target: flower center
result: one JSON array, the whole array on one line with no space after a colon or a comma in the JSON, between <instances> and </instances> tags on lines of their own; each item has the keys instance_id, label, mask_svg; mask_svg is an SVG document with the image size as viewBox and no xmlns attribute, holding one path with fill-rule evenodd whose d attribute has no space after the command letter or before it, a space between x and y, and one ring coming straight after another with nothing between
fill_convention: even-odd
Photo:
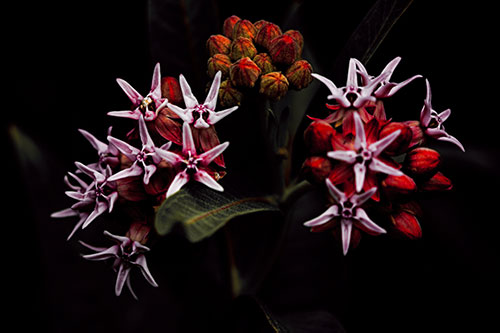
<instances>
[{"instance_id":1,"label":"flower center","mask_svg":"<svg viewBox=\"0 0 500 333\"><path fill-rule=\"evenodd\" d=\"M136 160L139 162L144 162L146 160L147 156L145 152L144 151L140 151L136 156Z\"/></svg>"},{"instance_id":2,"label":"flower center","mask_svg":"<svg viewBox=\"0 0 500 333\"><path fill-rule=\"evenodd\" d=\"M145 110L155 111L156 106L153 100L150 96L146 96L141 102L140 107L139 105L140 110L144 113L147 111Z\"/></svg>"},{"instance_id":3,"label":"flower center","mask_svg":"<svg viewBox=\"0 0 500 333\"><path fill-rule=\"evenodd\" d=\"M371 151L364 149L362 149L358 154L356 158L356 163L361 164L369 163L371 160L373 156L373 154Z\"/></svg>"},{"instance_id":4,"label":"flower center","mask_svg":"<svg viewBox=\"0 0 500 333\"><path fill-rule=\"evenodd\" d=\"M191 156L191 155L190 151L189 154L187 158L184 162L186 165L186 172L192 174L197 172L197 165L199 160L198 159L196 156Z\"/></svg>"},{"instance_id":5,"label":"flower center","mask_svg":"<svg viewBox=\"0 0 500 333\"><path fill-rule=\"evenodd\" d=\"M444 130L444 126L442 125L443 121L435 111L431 111L431 118L430 122L428 126L430 128L435 128Z\"/></svg>"},{"instance_id":6,"label":"flower center","mask_svg":"<svg viewBox=\"0 0 500 333\"><path fill-rule=\"evenodd\" d=\"M202 118L205 120L207 120L208 116L210 110L204 105L199 104L201 105L196 105L193 110L193 117L195 121L200 118Z\"/></svg>"},{"instance_id":7,"label":"flower center","mask_svg":"<svg viewBox=\"0 0 500 333\"><path fill-rule=\"evenodd\" d=\"M352 218L353 216L353 209L354 205L349 201L347 201L342 204L342 210L341 214L343 218Z\"/></svg>"}]
</instances>

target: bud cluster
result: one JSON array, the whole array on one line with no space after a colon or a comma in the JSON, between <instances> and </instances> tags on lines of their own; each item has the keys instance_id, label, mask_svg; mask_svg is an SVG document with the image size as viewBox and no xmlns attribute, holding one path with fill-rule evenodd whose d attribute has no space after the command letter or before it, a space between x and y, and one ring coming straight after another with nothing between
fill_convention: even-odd
<instances>
[{"instance_id":1,"label":"bud cluster","mask_svg":"<svg viewBox=\"0 0 500 333\"><path fill-rule=\"evenodd\" d=\"M206 43L208 52L210 57L207 63L207 74L213 78L218 71L222 71L222 81L219 94L219 101L222 106L228 107L240 104L246 90L255 88L261 94L272 100L278 100L285 96L289 89L301 90L309 85L312 80L312 67L309 62L301 58L304 42L302 34L296 30L290 30L283 32L279 26L271 22L260 20L254 23L233 14L224 21L222 34L210 36Z\"/></svg>"},{"instance_id":2,"label":"bud cluster","mask_svg":"<svg viewBox=\"0 0 500 333\"><path fill-rule=\"evenodd\" d=\"M454 138L443 131L439 136L433 135L437 129L427 127L424 121L415 121L397 122L386 118L383 99L391 96L400 88L419 76L414 77L400 84L389 82L390 77L399 58L395 58L386 68L379 77L368 76L365 67L355 59L351 59L346 87L338 88L328 79L317 74L312 75L325 84L332 94L327 99L334 100L335 104L327 104L327 108L334 111L323 119L312 118L304 133L305 147L308 155L302 166L302 176L311 182L328 188L332 208L319 217L305 223L313 231L322 231L330 228L336 236L342 238L345 254L350 246L358 244L362 231L372 234L378 234L390 231L412 239L419 238L422 233L418 219L423 215L416 200L424 193L435 191L446 191L452 189L452 183L439 169L441 162L441 156L437 151L424 145L433 139L452 142L463 150L463 146ZM365 195L362 209L356 218L349 218L339 213L339 200L347 201L351 198ZM430 107L430 87L427 80L428 93L422 110L421 119L440 116ZM447 119L441 116L435 124ZM449 116L450 110L439 114ZM358 75L363 83L358 86ZM377 224L370 220L369 215ZM370 199L366 199L367 192Z\"/></svg>"}]
</instances>

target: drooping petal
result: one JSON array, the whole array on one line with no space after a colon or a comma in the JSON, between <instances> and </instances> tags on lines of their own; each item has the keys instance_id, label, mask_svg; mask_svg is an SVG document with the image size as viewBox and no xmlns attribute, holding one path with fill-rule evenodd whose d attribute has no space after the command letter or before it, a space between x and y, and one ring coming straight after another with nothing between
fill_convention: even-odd
<instances>
[{"instance_id":1,"label":"drooping petal","mask_svg":"<svg viewBox=\"0 0 500 333\"><path fill-rule=\"evenodd\" d=\"M350 243L352 228L352 221L349 219L342 219L341 222L341 230L342 240L343 254L346 255L348 251Z\"/></svg>"},{"instance_id":2,"label":"drooping petal","mask_svg":"<svg viewBox=\"0 0 500 333\"><path fill-rule=\"evenodd\" d=\"M89 214L87 213L82 213L81 215L80 213L80 218L68 236L66 240L69 241L76 232L83 224L86 220ZM100 251L102 250L98 250L96 251ZM105 248L101 249L104 250L104 249Z\"/></svg>"},{"instance_id":3,"label":"drooping petal","mask_svg":"<svg viewBox=\"0 0 500 333\"><path fill-rule=\"evenodd\" d=\"M227 148L229 144L229 142L224 142L198 156L200 158L200 162L205 166L209 164Z\"/></svg>"},{"instance_id":4,"label":"drooping petal","mask_svg":"<svg viewBox=\"0 0 500 333\"><path fill-rule=\"evenodd\" d=\"M137 92L129 83L122 79L116 79L116 80L119 85L134 105L138 105L144 99L142 95Z\"/></svg>"},{"instance_id":5,"label":"drooping petal","mask_svg":"<svg viewBox=\"0 0 500 333\"><path fill-rule=\"evenodd\" d=\"M465 151L464 147L459 141L459 140L454 137L450 135L446 135L448 136L443 136L438 138L438 140L443 141L451 142L452 143L459 147L464 153Z\"/></svg>"},{"instance_id":6,"label":"drooping petal","mask_svg":"<svg viewBox=\"0 0 500 333\"><path fill-rule=\"evenodd\" d=\"M373 154L375 156L377 156L381 154L384 150L386 148L398 137L402 130L398 129L385 137L371 144L368 148Z\"/></svg>"},{"instance_id":7,"label":"drooping petal","mask_svg":"<svg viewBox=\"0 0 500 333\"><path fill-rule=\"evenodd\" d=\"M103 233L105 236L114 241L115 241L120 244L125 244L131 242L130 238L129 238L125 236L121 236L112 234L109 232L105 230Z\"/></svg>"},{"instance_id":8,"label":"drooping petal","mask_svg":"<svg viewBox=\"0 0 500 333\"><path fill-rule=\"evenodd\" d=\"M55 212L50 215L51 218L63 218L67 217L78 216L79 214L78 212L70 208Z\"/></svg>"},{"instance_id":9,"label":"drooping petal","mask_svg":"<svg viewBox=\"0 0 500 333\"><path fill-rule=\"evenodd\" d=\"M130 275L128 275L126 280L126 284L132 296L135 300L138 300L138 298L133 289L131 283Z\"/></svg>"},{"instance_id":10,"label":"drooping petal","mask_svg":"<svg viewBox=\"0 0 500 333\"><path fill-rule=\"evenodd\" d=\"M303 223L304 226L311 227L322 225L328 222L338 215L338 206L336 205L332 205L324 212L320 215L314 218Z\"/></svg>"},{"instance_id":11,"label":"drooping petal","mask_svg":"<svg viewBox=\"0 0 500 333\"><path fill-rule=\"evenodd\" d=\"M362 208L356 208L355 218L359 221L363 228L362 229L370 233L375 234L381 234L386 233L386 230L380 227L371 220L366 213Z\"/></svg>"},{"instance_id":12,"label":"drooping petal","mask_svg":"<svg viewBox=\"0 0 500 333\"><path fill-rule=\"evenodd\" d=\"M142 175L144 171L142 167L140 167L135 161L129 168L125 169L122 170L113 175L108 178L108 181L114 181L125 178L137 176Z\"/></svg>"},{"instance_id":13,"label":"drooping petal","mask_svg":"<svg viewBox=\"0 0 500 333\"><path fill-rule=\"evenodd\" d=\"M79 132L89 141L93 148L97 150L98 153L105 153L108 149L108 145L104 143L97 139L97 138L87 131L82 129L78 129Z\"/></svg>"},{"instance_id":14,"label":"drooping petal","mask_svg":"<svg viewBox=\"0 0 500 333\"><path fill-rule=\"evenodd\" d=\"M427 89L426 98L424 102L424 105L421 111L420 117L420 121L423 127L427 127L429 124L431 120L431 112L432 108L431 103L431 93L430 84L428 80L426 78L426 85Z\"/></svg>"},{"instance_id":15,"label":"drooping petal","mask_svg":"<svg viewBox=\"0 0 500 333\"><path fill-rule=\"evenodd\" d=\"M109 208L108 209L109 212L112 212L114 205L119 196L117 191L116 191L114 192L113 192L107 197L108 203Z\"/></svg>"},{"instance_id":16,"label":"drooping petal","mask_svg":"<svg viewBox=\"0 0 500 333\"><path fill-rule=\"evenodd\" d=\"M131 111L126 110L124 111L111 111L107 113L107 115L116 117L133 119L136 120L138 120L141 115L141 113L138 109Z\"/></svg>"},{"instance_id":17,"label":"drooping petal","mask_svg":"<svg viewBox=\"0 0 500 333\"><path fill-rule=\"evenodd\" d=\"M346 195L335 186L333 185L331 181L327 178L325 181L330 194L335 200L335 201L339 203L344 202L347 200Z\"/></svg>"},{"instance_id":18,"label":"drooping petal","mask_svg":"<svg viewBox=\"0 0 500 333\"><path fill-rule=\"evenodd\" d=\"M371 162L369 165L370 170L377 172L379 172L390 175L399 176L403 175L403 172L388 165L380 160L376 158L372 158Z\"/></svg>"},{"instance_id":19,"label":"drooping petal","mask_svg":"<svg viewBox=\"0 0 500 333\"><path fill-rule=\"evenodd\" d=\"M181 73L179 77L179 82L183 97L185 104L187 109L191 109L193 108L199 104L196 98L193 94L189 85L185 78ZM172 104L168 104L171 109L170 105Z\"/></svg>"},{"instance_id":20,"label":"drooping petal","mask_svg":"<svg viewBox=\"0 0 500 333\"><path fill-rule=\"evenodd\" d=\"M332 94L327 97L329 99L333 99L337 100L338 103L344 107L349 107L350 103L344 95L342 89L337 88L335 84L330 80L323 76L316 73L312 73L311 76L312 76L320 81L327 86L331 93Z\"/></svg>"},{"instance_id":21,"label":"drooping petal","mask_svg":"<svg viewBox=\"0 0 500 333\"><path fill-rule=\"evenodd\" d=\"M355 182L356 192L358 192L362 191L364 182L365 181L366 171L366 167L364 164L360 163L356 163L353 168L354 170L355 178Z\"/></svg>"},{"instance_id":22,"label":"drooping petal","mask_svg":"<svg viewBox=\"0 0 500 333\"><path fill-rule=\"evenodd\" d=\"M366 139L363 122L357 112L354 112L353 114L356 133L354 144L355 149L366 148Z\"/></svg>"},{"instance_id":23,"label":"drooping petal","mask_svg":"<svg viewBox=\"0 0 500 333\"><path fill-rule=\"evenodd\" d=\"M117 276L115 287L115 295L118 296L120 295L124 285L127 280L128 279L131 267L122 263L123 264L120 264Z\"/></svg>"},{"instance_id":24,"label":"drooping petal","mask_svg":"<svg viewBox=\"0 0 500 333\"><path fill-rule=\"evenodd\" d=\"M183 131L182 135L183 141L183 146L182 151L185 156L188 156L189 152L192 156L196 155L196 147L193 138L191 129L189 124L185 122L184 121L183 127Z\"/></svg>"},{"instance_id":25,"label":"drooping petal","mask_svg":"<svg viewBox=\"0 0 500 333\"><path fill-rule=\"evenodd\" d=\"M86 198L86 195L83 193L76 191L65 191L65 194L69 197L76 200L82 200Z\"/></svg>"},{"instance_id":26,"label":"drooping petal","mask_svg":"<svg viewBox=\"0 0 500 333\"><path fill-rule=\"evenodd\" d=\"M178 191L188 182L190 177L189 176L185 171L181 171L183 172L178 173L175 177L170 185L166 195L166 199L172 195Z\"/></svg>"},{"instance_id":27,"label":"drooping petal","mask_svg":"<svg viewBox=\"0 0 500 333\"><path fill-rule=\"evenodd\" d=\"M102 250L96 253L85 255L81 255L84 259L96 261L109 259L110 258L117 258L118 256L119 250L119 246L117 245L113 245L112 247ZM93 250L97 249L79 240L80 244L81 244Z\"/></svg>"},{"instance_id":28,"label":"drooping petal","mask_svg":"<svg viewBox=\"0 0 500 333\"><path fill-rule=\"evenodd\" d=\"M158 287L158 285L151 274L147 265L146 259L144 255L139 255L134 263L139 266L144 277L147 281L148 283L154 287Z\"/></svg>"},{"instance_id":29,"label":"drooping petal","mask_svg":"<svg viewBox=\"0 0 500 333\"><path fill-rule=\"evenodd\" d=\"M149 164L151 165L146 165L144 168L144 173L143 182L145 185L149 184L150 179L151 177L155 172L157 168L154 164Z\"/></svg>"},{"instance_id":30,"label":"drooping petal","mask_svg":"<svg viewBox=\"0 0 500 333\"><path fill-rule=\"evenodd\" d=\"M224 190L222 186L204 170L199 170L193 175L193 179L201 183L214 190L222 192Z\"/></svg>"},{"instance_id":31,"label":"drooping petal","mask_svg":"<svg viewBox=\"0 0 500 333\"><path fill-rule=\"evenodd\" d=\"M355 151L349 150L344 150L346 151L340 150L336 150L338 151L331 151L326 154L330 158L346 162L346 163L353 164L356 160L357 154Z\"/></svg>"},{"instance_id":32,"label":"drooping petal","mask_svg":"<svg viewBox=\"0 0 500 333\"><path fill-rule=\"evenodd\" d=\"M85 221L82 226L82 229L84 229L96 218L104 213L108 208L108 204L105 202L97 202L95 207L94 209Z\"/></svg>"},{"instance_id":33,"label":"drooping petal","mask_svg":"<svg viewBox=\"0 0 500 333\"><path fill-rule=\"evenodd\" d=\"M222 75L221 71L218 71L215 76L212 83L208 94L205 100L204 105L210 110L215 110L219 88L221 80L221 75Z\"/></svg>"},{"instance_id":34,"label":"drooping petal","mask_svg":"<svg viewBox=\"0 0 500 333\"><path fill-rule=\"evenodd\" d=\"M207 120L208 124L213 125L215 124L222 119L233 112L238 109L238 106L235 106L230 108L216 112L209 112L209 114Z\"/></svg>"},{"instance_id":35,"label":"drooping petal","mask_svg":"<svg viewBox=\"0 0 500 333\"><path fill-rule=\"evenodd\" d=\"M126 142L108 135L108 141L113 144L116 148L128 158L133 161L135 161L136 157L136 156L140 151L140 150L132 146Z\"/></svg>"}]
</instances>

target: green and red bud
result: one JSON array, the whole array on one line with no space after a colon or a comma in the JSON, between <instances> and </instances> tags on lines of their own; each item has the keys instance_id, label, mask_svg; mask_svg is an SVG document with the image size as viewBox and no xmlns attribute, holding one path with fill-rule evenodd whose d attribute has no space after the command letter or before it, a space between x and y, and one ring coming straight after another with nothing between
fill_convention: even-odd
<instances>
[{"instance_id":1,"label":"green and red bud","mask_svg":"<svg viewBox=\"0 0 500 333\"><path fill-rule=\"evenodd\" d=\"M220 105L223 107L230 107L235 106L240 104L243 98L243 93L233 86L233 85L229 79L228 79L221 82L219 89L219 94L218 96Z\"/></svg>"},{"instance_id":2,"label":"green and red bud","mask_svg":"<svg viewBox=\"0 0 500 333\"><path fill-rule=\"evenodd\" d=\"M232 41L229 55L232 61L236 61L244 57L249 57L251 60L257 54L257 50L252 41L252 40L246 37L239 37Z\"/></svg>"},{"instance_id":3,"label":"green and red bud","mask_svg":"<svg viewBox=\"0 0 500 333\"><path fill-rule=\"evenodd\" d=\"M285 74L289 82L292 87L298 90L302 89L308 86L312 81L312 67L308 61L304 60L297 60L287 69Z\"/></svg>"},{"instance_id":4,"label":"green and red bud","mask_svg":"<svg viewBox=\"0 0 500 333\"><path fill-rule=\"evenodd\" d=\"M236 23L241 20L238 16L234 15L230 16L231 17L226 18L223 24L223 32L225 36L229 38L233 38L233 30Z\"/></svg>"},{"instance_id":5,"label":"green and red bud","mask_svg":"<svg viewBox=\"0 0 500 333\"><path fill-rule=\"evenodd\" d=\"M260 86L259 93L263 94L268 98L272 100L278 100L282 98L287 93L289 85L287 78L283 74L279 72L271 72L262 76L260 82Z\"/></svg>"},{"instance_id":6,"label":"green and red bud","mask_svg":"<svg viewBox=\"0 0 500 333\"><path fill-rule=\"evenodd\" d=\"M269 49L269 53L274 63L286 65L290 65L298 59L299 55L299 47L295 39L288 35L284 34L274 38L270 43Z\"/></svg>"},{"instance_id":7,"label":"green and red bud","mask_svg":"<svg viewBox=\"0 0 500 333\"><path fill-rule=\"evenodd\" d=\"M239 37L244 37L248 38L252 40L254 39L257 32L257 30L254 25L250 21L245 19L241 19L234 24L232 32L232 39L234 40L238 38Z\"/></svg>"},{"instance_id":8,"label":"green and red bud","mask_svg":"<svg viewBox=\"0 0 500 333\"><path fill-rule=\"evenodd\" d=\"M209 77L213 79L218 71L221 71L222 78L227 78L229 75L229 70L232 64L230 59L228 55L222 54L216 54L207 60L207 73Z\"/></svg>"},{"instance_id":9,"label":"green and red bud","mask_svg":"<svg viewBox=\"0 0 500 333\"><path fill-rule=\"evenodd\" d=\"M258 79L261 73L261 69L248 57L244 57L232 64L229 71L231 82L234 86L239 87L253 87Z\"/></svg>"},{"instance_id":10,"label":"green and red bud","mask_svg":"<svg viewBox=\"0 0 500 333\"><path fill-rule=\"evenodd\" d=\"M230 39L222 35L218 34L219 35L214 35L210 36L206 43L206 46L210 56L212 56L216 54L229 54L230 51L231 41Z\"/></svg>"},{"instance_id":11,"label":"green and red bud","mask_svg":"<svg viewBox=\"0 0 500 333\"><path fill-rule=\"evenodd\" d=\"M299 56L302 54L304 44L304 40L302 34L297 30L289 30L284 33L284 34L289 36L293 38L296 42L298 46L299 50L298 52Z\"/></svg>"},{"instance_id":12,"label":"green and red bud","mask_svg":"<svg viewBox=\"0 0 500 333\"><path fill-rule=\"evenodd\" d=\"M258 53L253 59L254 63L262 70L261 74L265 74L276 71L276 68L272 61L271 57L266 53Z\"/></svg>"},{"instance_id":13,"label":"green and red bud","mask_svg":"<svg viewBox=\"0 0 500 333\"><path fill-rule=\"evenodd\" d=\"M259 30L258 31L255 37L255 43L262 46L267 49L269 49L271 41L276 37L281 36L282 32L279 26L273 23L268 22L268 23L263 24Z\"/></svg>"}]
</instances>

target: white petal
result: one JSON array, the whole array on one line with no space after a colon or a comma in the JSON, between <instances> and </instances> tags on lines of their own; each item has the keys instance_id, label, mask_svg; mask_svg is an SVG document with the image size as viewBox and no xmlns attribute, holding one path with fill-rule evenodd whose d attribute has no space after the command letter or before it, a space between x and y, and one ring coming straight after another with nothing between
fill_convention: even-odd
<instances>
[{"instance_id":1,"label":"white petal","mask_svg":"<svg viewBox=\"0 0 500 333\"><path fill-rule=\"evenodd\" d=\"M132 102L135 105L139 104L143 99L143 96L136 91L129 83L124 80L117 78L119 79L116 79L117 82L128 97Z\"/></svg>"},{"instance_id":2,"label":"white petal","mask_svg":"<svg viewBox=\"0 0 500 333\"><path fill-rule=\"evenodd\" d=\"M141 116L139 119L139 131L142 144L150 150L152 150L155 145L150 135L149 134L144 117Z\"/></svg>"},{"instance_id":3,"label":"white petal","mask_svg":"<svg viewBox=\"0 0 500 333\"><path fill-rule=\"evenodd\" d=\"M331 205L327 210L317 217L303 223L304 226L311 227L322 225L328 222L338 215L338 206L336 205Z\"/></svg>"},{"instance_id":4,"label":"white petal","mask_svg":"<svg viewBox=\"0 0 500 333\"><path fill-rule=\"evenodd\" d=\"M355 182L356 192L361 192L363 188L364 183L366 174L366 167L364 164L358 163L354 165Z\"/></svg>"},{"instance_id":5,"label":"white petal","mask_svg":"<svg viewBox=\"0 0 500 333\"><path fill-rule=\"evenodd\" d=\"M361 148L366 148L366 138L364 128L364 126L361 118L357 112L354 112L353 114L355 126L356 133L354 145L355 149L357 150Z\"/></svg>"},{"instance_id":6,"label":"white petal","mask_svg":"<svg viewBox=\"0 0 500 333\"><path fill-rule=\"evenodd\" d=\"M379 172L390 175L397 176L402 176L403 172L388 165L376 158L373 158L369 166L370 170L377 172Z\"/></svg>"},{"instance_id":7,"label":"white petal","mask_svg":"<svg viewBox=\"0 0 500 333\"><path fill-rule=\"evenodd\" d=\"M204 170L199 170L193 175L193 179L201 183L214 190L222 192L224 190L222 186Z\"/></svg>"},{"instance_id":8,"label":"white petal","mask_svg":"<svg viewBox=\"0 0 500 333\"><path fill-rule=\"evenodd\" d=\"M348 219L342 219L341 222L341 232L342 238L343 254L346 255L348 251L350 243L352 228L352 221Z\"/></svg>"},{"instance_id":9,"label":"white petal","mask_svg":"<svg viewBox=\"0 0 500 333\"><path fill-rule=\"evenodd\" d=\"M125 178L137 176L142 175L144 171L143 168L139 166L135 161L131 166L131 167L122 170L113 175L108 178L108 181L114 181Z\"/></svg>"},{"instance_id":10,"label":"white petal","mask_svg":"<svg viewBox=\"0 0 500 333\"><path fill-rule=\"evenodd\" d=\"M371 220L366 213L362 208L357 208L356 211L355 218L367 229L375 233L380 234L386 233L386 230L380 227Z\"/></svg>"},{"instance_id":11,"label":"white petal","mask_svg":"<svg viewBox=\"0 0 500 333\"><path fill-rule=\"evenodd\" d=\"M178 173L170 185L166 195L166 199L172 195L177 192L189 181L189 177L185 171Z\"/></svg>"},{"instance_id":12,"label":"white petal","mask_svg":"<svg viewBox=\"0 0 500 333\"><path fill-rule=\"evenodd\" d=\"M192 132L189 124L185 122L183 124L183 131L182 135L183 143L183 147L182 151L185 156L189 156L188 155L190 152L192 156L196 155L196 149L192 134Z\"/></svg>"},{"instance_id":13,"label":"white petal","mask_svg":"<svg viewBox=\"0 0 500 333\"><path fill-rule=\"evenodd\" d=\"M361 205L368 200L374 195L377 190L377 187L372 187L372 188L365 192L360 194L354 194L350 199L350 200L353 204L357 206Z\"/></svg>"},{"instance_id":14,"label":"white petal","mask_svg":"<svg viewBox=\"0 0 500 333\"><path fill-rule=\"evenodd\" d=\"M376 142L372 143L368 148L373 153L374 157L379 155L400 135L401 131L399 129L381 139Z\"/></svg>"},{"instance_id":15,"label":"white petal","mask_svg":"<svg viewBox=\"0 0 500 333\"><path fill-rule=\"evenodd\" d=\"M330 194L335 200L335 201L339 203L344 202L347 200L346 196L343 191L341 191L331 183L331 181L327 178L325 181Z\"/></svg>"},{"instance_id":16,"label":"white petal","mask_svg":"<svg viewBox=\"0 0 500 333\"><path fill-rule=\"evenodd\" d=\"M357 155L356 152L350 150L346 151L339 150L335 151L331 151L326 154L330 158L338 160L343 161L350 164L354 163L356 160Z\"/></svg>"},{"instance_id":17,"label":"white petal","mask_svg":"<svg viewBox=\"0 0 500 333\"><path fill-rule=\"evenodd\" d=\"M229 142L225 142L223 143L218 145L198 156L201 160L202 165L208 165L227 148L229 144Z\"/></svg>"},{"instance_id":18,"label":"white petal","mask_svg":"<svg viewBox=\"0 0 500 333\"><path fill-rule=\"evenodd\" d=\"M233 112L238 109L238 106L234 106L234 107L216 112L209 111L209 114L207 120L208 124L213 125L215 124L222 119Z\"/></svg>"},{"instance_id":19,"label":"white petal","mask_svg":"<svg viewBox=\"0 0 500 333\"><path fill-rule=\"evenodd\" d=\"M179 82L185 104L187 109L189 109L193 108L197 105L199 104L196 98L193 94L190 87L185 78L181 73L179 77Z\"/></svg>"},{"instance_id":20,"label":"white petal","mask_svg":"<svg viewBox=\"0 0 500 333\"><path fill-rule=\"evenodd\" d=\"M210 110L215 110L216 106L220 83L222 74L221 71L218 71L215 76L208 94L204 103Z\"/></svg>"}]
</instances>

